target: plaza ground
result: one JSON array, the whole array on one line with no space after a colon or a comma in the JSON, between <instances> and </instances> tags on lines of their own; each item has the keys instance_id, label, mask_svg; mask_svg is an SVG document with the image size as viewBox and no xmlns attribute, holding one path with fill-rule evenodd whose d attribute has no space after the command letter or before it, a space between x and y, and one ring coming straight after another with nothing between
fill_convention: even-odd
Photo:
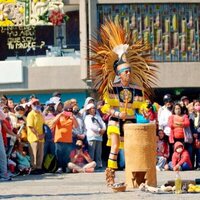
<instances>
[{"instance_id":1,"label":"plaza ground","mask_svg":"<svg viewBox=\"0 0 200 200\"><path fill-rule=\"evenodd\" d=\"M106 186L105 181L105 176L104 172L96 172L91 174L87 173L83 174L70 174L68 173L60 175L56 174L32 175L28 176L21 176L15 177L13 181L7 182L0 182L0 199L19 200L17 199L24 200L22 199L33 200L44 200L48 199L57 200L62 199L79 200L116 200L120 199L127 200L131 200L135 199L138 200L143 199L148 200L152 199L157 200L168 200L169 198L172 200L177 199L186 200L196 200L200 199L200 193L192 194L187 193L178 195L169 193L157 194L153 194L145 192L140 191L137 189L129 189L125 192L115 193L110 188ZM167 171L163 172L157 172L157 181L158 187L165 183L169 180L175 180L175 173ZM180 173L182 179L189 180L193 180L200 177L200 171L188 171ZM116 181L121 182L125 180L125 173L122 171L117 171Z\"/></svg>"}]
</instances>

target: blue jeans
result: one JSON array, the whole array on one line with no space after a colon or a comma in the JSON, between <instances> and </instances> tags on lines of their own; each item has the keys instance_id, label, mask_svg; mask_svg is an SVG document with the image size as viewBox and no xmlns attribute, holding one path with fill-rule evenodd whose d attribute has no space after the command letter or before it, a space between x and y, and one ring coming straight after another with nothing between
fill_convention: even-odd
<instances>
[{"instance_id":1,"label":"blue jeans","mask_svg":"<svg viewBox=\"0 0 200 200\"><path fill-rule=\"evenodd\" d=\"M124 167L125 169L125 160L124 149L120 149L119 152L119 168L123 169Z\"/></svg>"},{"instance_id":2,"label":"blue jeans","mask_svg":"<svg viewBox=\"0 0 200 200\"><path fill-rule=\"evenodd\" d=\"M194 152L194 159L196 164L196 168L200 168L200 149L196 149L195 147ZM195 158L196 156L196 160Z\"/></svg>"},{"instance_id":3,"label":"blue jeans","mask_svg":"<svg viewBox=\"0 0 200 200\"><path fill-rule=\"evenodd\" d=\"M191 161L193 166L194 166L193 152L193 144L185 143L184 146L187 151L188 151L190 158Z\"/></svg>"},{"instance_id":4,"label":"blue jeans","mask_svg":"<svg viewBox=\"0 0 200 200\"><path fill-rule=\"evenodd\" d=\"M167 161L167 158L166 158L162 156L157 156L157 162L156 166L158 166L158 167L163 169Z\"/></svg>"},{"instance_id":5,"label":"blue jeans","mask_svg":"<svg viewBox=\"0 0 200 200\"><path fill-rule=\"evenodd\" d=\"M0 134L0 178L6 178L8 177L7 170L7 159L4 145L1 131Z\"/></svg>"},{"instance_id":6,"label":"blue jeans","mask_svg":"<svg viewBox=\"0 0 200 200\"><path fill-rule=\"evenodd\" d=\"M101 160L102 152L102 141L90 140L92 141L88 141L88 151L92 160L96 162L96 167L99 168L97 167L102 167L102 158Z\"/></svg>"},{"instance_id":7,"label":"blue jeans","mask_svg":"<svg viewBox=\"0 0 200 200\"><path fill-rule=\"evenodd\" d=\"M188 163L184 162L181 166L181 169L179 169L183 171L187 170L191 170L190 165L189 167ZM173 171L173 167L174 167L172 163L173 162L170 162L168 163L169 169Z\"/></svg>"},{"instance_id":8,"label":"blue jeans","mask_svg":"<svg viewBox=\"0 0 200 200\"><path fill-rule=\"evenodd\" d=\"M72 149L72 143L66 143L58 142L56 143L55 144L55 153L58 163L58 168L62 168L64 172L66 169L67 165L70 160L70 153Z\"/></svg>"}]
</instances>

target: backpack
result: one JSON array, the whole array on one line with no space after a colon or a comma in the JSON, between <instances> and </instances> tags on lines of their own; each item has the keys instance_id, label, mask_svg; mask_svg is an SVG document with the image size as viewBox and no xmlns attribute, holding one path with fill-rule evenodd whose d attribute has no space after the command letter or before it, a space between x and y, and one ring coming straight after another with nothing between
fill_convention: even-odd
<instances>
[{"instance_id":1,"label":"backpack","mask_svg":"<svg viewBox=\"0 0 200 200\"><path fill-rule=\"evenodd\" d=\"M53 139L52 132L48 125L44 124L43 127L43 132L45 135L45 141L52 141Z\"/></svg>"},{"instance_id":2,"label":"backpack","mask_svg":"<svg viewBox=\"0 0 200 200\"><path fill-rule=\"evenodd\" d=\"M57 161L56 156L51 154L47 154L44 159L43 164L43 169L46 171L44 172L55 173L58 167L57 165Z\"/></svg>"}]
</instances>

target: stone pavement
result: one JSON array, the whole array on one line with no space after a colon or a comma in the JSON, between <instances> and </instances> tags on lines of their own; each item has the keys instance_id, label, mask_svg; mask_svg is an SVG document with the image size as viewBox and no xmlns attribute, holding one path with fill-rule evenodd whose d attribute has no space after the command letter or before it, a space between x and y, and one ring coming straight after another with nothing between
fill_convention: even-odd
<instances>
[{"instance_id":1,"label":"stone pavement","mask_svg":"<svg viewBox=\"0 0 200 200\"><path fill-rule=\"evenodd\" d=\"M24 200L44 200L48 199L57 200L63 199L78 200L116 200L120 199L127 200L131 200L135 199L138 200L142 199L149 200L185 200L200 200L200 193L196 194L164 194L153 194L145 192L140 191L137 189L129 189L125 192L115 193L109 188L105 185L105 179L104 172L96 172L89 174L64 174L60 175L56 174L32 175L26 176L21 176L15 177L14 181L6 182L0 182L0 199L19 200L17 199ZM158 172L157 177L158 187L165 183L169 180L174 180L175 176L174 172L165 171L163 172ZM196 178L200 178L200 171L188 171L186 172L180 172L182 179L190 180L194 180ZM120 182L124 181L124 171L118 171L116 181Z\"/></svg>"}]
</instances>

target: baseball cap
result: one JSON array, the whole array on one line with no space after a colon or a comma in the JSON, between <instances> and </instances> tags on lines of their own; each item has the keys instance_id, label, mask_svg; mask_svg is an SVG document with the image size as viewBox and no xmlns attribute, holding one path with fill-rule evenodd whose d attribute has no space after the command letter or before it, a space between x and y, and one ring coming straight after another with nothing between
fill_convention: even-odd
<instances>
[{"instance_id":1,"label":"baseball cap","mask_svg":"<svg viewBox=\"0 0 200 200\"><path fill-rule=\"evenodd\" d=\"M188 97L186 96L182 96L181 98L181 102L182 101L186 99L188 99Z\"/></svg>"},{"instance_id":2,"label":"baseball cap","mask_svg":"<svg viewBox=\"0 0 200 200\"><path fill-rule=\"evenodd\" d=\"M171 94L166 94L165 96L164 94L163 101L164 102L172 102L172 99Z\"/></svg>"}]
</instances>

